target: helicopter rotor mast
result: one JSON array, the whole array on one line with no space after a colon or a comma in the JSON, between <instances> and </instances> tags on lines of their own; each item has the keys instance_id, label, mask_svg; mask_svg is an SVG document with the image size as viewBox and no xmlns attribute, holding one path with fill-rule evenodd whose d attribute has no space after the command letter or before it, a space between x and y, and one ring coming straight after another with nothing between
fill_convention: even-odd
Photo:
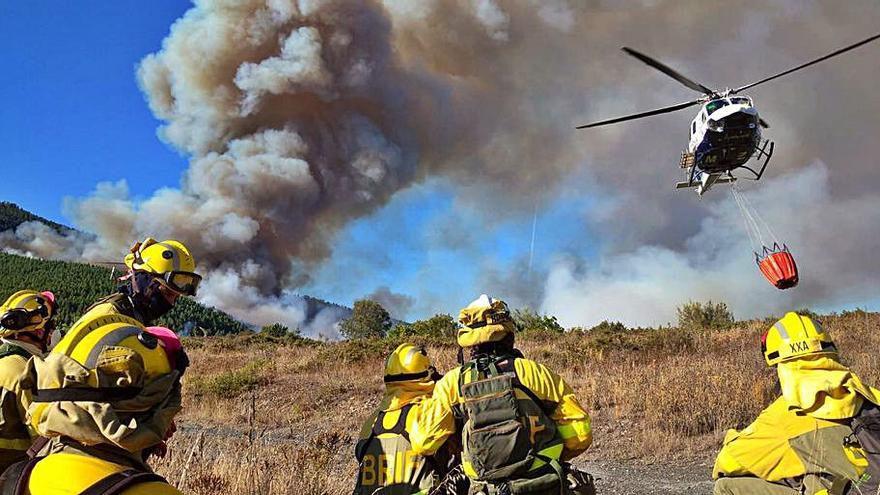
<instances>
[{"instance_id":1,"label":"helicopter rotor mast","mask_svg":"<svg viewBox=\"0 0 880 495\"><path fill-rule=\"evenodd\" d=\"M661 114L672 112L702 103L708 99L717 96L718 92L692 80L666 65L649 56L628 47L622 47L623 51L644 63L652 67L677 81L690 89L707 95L698 99L652 110L635 114L605 120L579 126L575 127L578 129L590 128Z\"/></svg>"}]
</instances>

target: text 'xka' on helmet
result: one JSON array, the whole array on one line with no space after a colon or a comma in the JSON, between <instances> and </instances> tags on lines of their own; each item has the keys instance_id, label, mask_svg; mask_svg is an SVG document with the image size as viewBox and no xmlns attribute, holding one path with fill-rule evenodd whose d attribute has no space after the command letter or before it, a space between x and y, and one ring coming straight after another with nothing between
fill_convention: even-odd
<instances>
[{"instance_id":1,"label":"text 'xka' on helmet","mask_svg":"<svg viewBox=\"0 0 880 495\"><path fill-rule=\"evenodd\" d=\"M508 306L504 301L492 298L485 293L460 311L459 322L463 327L458 330L457 341L461 347L471 347L481 344L500 341L516 331L516 326L511 316Z\"/></svg>"},{"instance_id":2,"label":"text 'xka' on helmet","mask_svg":"<svg viewBox=\"0 0 880 495\"><path fill-rule=\"evenodd\" d=\"M31 332L41 329L53 330L54 326L53 318L57 313L57 307L54 294L48 291L40 292L33 290L20 290L8 298L0 308L0 337L8 337L21 332Z\"/></svg>"},{"instance_id":3,"label":"text 'xka' on helmet","mask_svg":"<svg viewBox=\"0 0 880 495\"><path fill-rule=\"evenodd\" d=\"M827 355L836 356L837 350L830 336L824 330L819 323L808 317L789 312L772 326L767 331L762 337L762 350L768 366L773 366L782 362L806 356L817 355Z\"/></svg>"},{"instance_id":4,"label":"text 'xka' on helmet","mask_svg":"<svg viewBox=\"0 0 880 495\"><path fill-rule=\"evenodd\" d=\"M393 383L409 381L429 381L433 379L434 369L431 360L428 356L426 351L423 347L408 343L402 343L386 359L383 381L386 383Z\"/></svg>"},{"instance_id":5,"label":"text 'xka' on helmet","mask_svg":"<svg viewBox=\"0 0 880 495\"><path fill-rule=\"evenodd\" d=\"M136 243L125 257L124 262L127 267L134 272L144 272L152 274L162 281L166 286L180 294L194 296L202 277L195 273L195 261L187 247L181 242L174 240L167 240L160 242L148 237L142 242Z\"/></svg>"},{"instance_id":6,"label":"text 'xka' on helmet","mask_svg":"<svg viewBox=\"0 0 880 495\"><path fill-rule=\"evenodd\" d=\"M111 444L131 452L138 452L161 443L181 405L180 379L189 362L175 334L167 329L146 328L136 320L119 314L97 316L91 322L73 329L43 358L35 357L31 361L22 387L31 389L33 400L27 415L31 425L41 436L70 438L86 445Z\"/></svg>"}]
</instances>

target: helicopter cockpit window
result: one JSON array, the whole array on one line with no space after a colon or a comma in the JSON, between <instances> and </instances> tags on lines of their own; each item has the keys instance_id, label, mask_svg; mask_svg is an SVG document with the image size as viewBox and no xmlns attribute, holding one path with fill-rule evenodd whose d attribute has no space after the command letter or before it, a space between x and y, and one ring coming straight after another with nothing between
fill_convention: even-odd
<instances>
[{"instance_id":1,"label":"helicopter cockpit window","mask_svg":"<svg viewBox=\"0 0 880 495\"><path fill-rule=\"evenodd\" d=\"M727 105L729 103L722 99L714 100L707 103L706 107L706 111L710 114L719 109Z\"/></svg>"},{"instance_id":2,"label":"helicopter cockpit window","mask_svg":"<svg viewBox=\"0 0 880 495\"><path fill-rule=\"evenodd\" d=\"M743 104L747 105L751 103L750 102L748 98L742 97L733 97L730 99L733 104Z\"/></svg>"}]
</instances>

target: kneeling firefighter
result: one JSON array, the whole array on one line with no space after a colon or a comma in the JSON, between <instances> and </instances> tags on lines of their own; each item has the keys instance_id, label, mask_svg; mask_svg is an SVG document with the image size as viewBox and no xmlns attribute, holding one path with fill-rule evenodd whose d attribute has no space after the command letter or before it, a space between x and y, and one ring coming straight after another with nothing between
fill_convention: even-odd
<instances>
[{"instance_id":1,"label":"kneeling firefighter","mask_svg":"<svg viewBox=\"0 0 880 495\"><path fill-rule=\"evenodd\" d=\"M857 375L839 361L837 349L828 333L813 319L789 312L762 336L762 349L766 363L776 368L782 395L761 413L752 424L742 431L728 430L714 467L715 494L840 495L846 493L878 493L880 479L880 390L864 385Z\"/></svg>"},{"instance_id":2,"label":"kneeling firefighter","mask_svg":"<svg viewBox=\"0 0 880 495\"><path fill-rule=\"evenodd\" d=\"M560 377L542 365L527 359L514 346L515 325L505 302L483 295L459 312L459 320L463 327L457 331L463 365L450 371L438 382L419 419L411 438L415 452L425 455L432 454L461 426L463 448L461 468L471 480L470 493L547 495L595 493L591 477L565 463L587 449L592 440L590 418L578 402L571 387ZM469 358L465 363L464 352L469 351Z\"/></svg>"},{"instance_id":3,"label":"kneeling firefighter","mask_svg":"<svg viewBox=\"0 0 880 495\"><path fill-rule=\"evenodd\" d=\"M143 325L149 325L172 309L180 296L194 296L202 277L194 272L196 264L188 248L181 242L174 240L167 240L160 242L148 237L142 242L137 242L123 260L129 272L120 280L124 281L117 292L97 302L73 325L72 329L92 320L97 316L112 314L120 314L139 321Z\"/></svg>"},{"instance_id":4,"label":"kneeling firefighter","mask_svg":"<svg viewBox=\"0 0 880 495\"><path fill-rule=\"evenodd\" d=\"M162 450L165 441L173 430L173 418L181 408L181 377L189 362L174 332L164 328L146 328L134 319L117 315L100 317L91 324L70 332L44 357L34 357L29 363L22 385L31 388L33 402L27 411L30 424L46 440L31 459L14 464L4 472L0 482L0 492L4 495L20 494L43 495L64 493L94 495L122 494L127 495L173 495L181 493L152 471L145 461L149 455Z\"/></svg>"},{"instance_id":5,"label":"kneeling firefighter","mask_svg":"<svg viewBox=\"0 0 880 495\"><path fill-rule=\"evenodd\" d=\"M31 356L43 356L47 349L55 327L55 320L58 310L54 294L48 291L21 290L9 297L0 308L0 384L0 473L12 464L26 458L26 453L36 435L25 421L27 409L31 402L31 393L21 387L21 377Z\"/></svg>"},{"instance_id":6,"label":"kneeling firefighter","mask_svg":"<svg viewBox=\"0 0 880 495\"><path fill-rule=\"evenodd\" d=\"M442 452L433 456L423 456L415 453L410 442L410 435L422 410L425 400L429 397L439 376L424 348L407 343L398 346L386 360L383 380L387 389L378 411L365 421L354 453L359 464L358 476L353 495L372 495L378 493L385 495L425 495L432 493L449 469L450 456Z\"/></svg>"}]
</instances>

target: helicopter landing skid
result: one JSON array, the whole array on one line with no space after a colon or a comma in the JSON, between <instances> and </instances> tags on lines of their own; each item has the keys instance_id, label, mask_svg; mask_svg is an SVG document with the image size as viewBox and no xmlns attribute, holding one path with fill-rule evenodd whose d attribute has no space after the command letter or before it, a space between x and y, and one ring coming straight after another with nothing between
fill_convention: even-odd
<instances>
[{"instance_id":1,"label":"helicopter landing skid","mask_svg":"<svg viewBox=\"0 0 880 495\"><path fill-rule=\"evenodd\" d=\"M737 167L747 170L752 173L755 177L744 177L744 178L757 181L761 178L773 154L774 148L774 142L766 139L761 146L755 146L755 158L760 162L763 158L763 163L761 166L760 170L756 171L750 167L744 165Z\"/></svg>"}]
</instances>

